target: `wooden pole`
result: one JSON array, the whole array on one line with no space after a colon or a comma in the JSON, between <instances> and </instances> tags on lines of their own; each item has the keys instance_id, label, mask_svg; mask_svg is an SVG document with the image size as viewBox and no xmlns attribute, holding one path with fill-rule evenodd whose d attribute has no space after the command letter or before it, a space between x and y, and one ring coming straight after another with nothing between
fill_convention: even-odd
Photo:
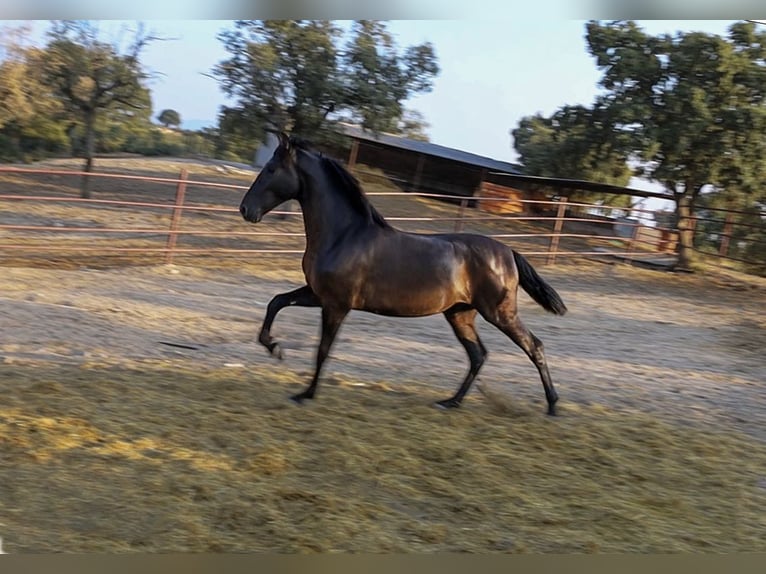
<instances>
[{"instance_id":1,"label":"wooden pole","mask_svg":"<svg viewBox=\"0 0 766 574\"><path fill-rule=\"evenodd\" d=\"M547 264L551 264L555 262L557 252L564 221L567 205L568 197L563 197L559 202L553 233L549 247Z\"/></svg>"},{"instance_id":2,"label":"wooden pole","mask_svg":"<svg viewBox=\"0 0 766 574\"><path fill-rule=\"evenodd\" d=\"M182 168L179 178L179 181L176 192L174 208L172 212L166 248L165 264L171 264L173 260L174 249L177 241L177 232L179 227L185 196L186 186L186 182L188 175L186 168Z\"/></svg>"},{"instance_id":3,"label":"wooden pole","mask_svg":"<svg viewBox=\"0 0 766 574\"><path fill-rule=\"evenodd\" d=\"M455 223L454 231L458 232L462 231L464 223L464 215L468 202L468 198L463 198L460 203L460 206L458 210L458 218Z\"/></svg>"},{"instance_id":4,"label":"wooden pole","mask_svg":"<svg viewBox=\"0 0 766 574\"><path fill-rule=\"evenodd\" d=\"M348 163L348 169L350 170L354 168L357 160L358 154L359 144L359 140L354 139L350 152Z\"/></svg>"},{"instance_id":5,"label":"wooden pole","mask_svg":"<svg viewBox=\"0 0 766 574\"><path fill-rule=\"evenodd\" d=\"M641 227L640 223L636 223L633 227L630 240L628 242L626 248L626 252L625 259L628 265L632 266L632 258L635 248L635 246L639 237Z\"/></svg>"},{"instance_id":6,"label":"wooden pole","mask_svg":"<svg viewBox=\"0 0 766 574\"><path fill-rule=\"evenodd\" d=\"M458 212L458 218L456 222L454 231L457 232L463 231L465 211L468 205L469 198L465 198L461 200ZM475 197L480 194L481 187L486 176L487 170L482 168L479 179L479 183L473 190L470 197Z\"/></svg>"},{"instance_id":7,"label":"wooden pole","mask_svg":"<svg viewBox=\"0 0 766 574\"><path fill-rule=\"evenodd\" d=\"M413 183L413 191L417 191L419 189L423 171L425 160L425 154L419 154L415 173Z\"/></svg>"},{"instance_id":8,"label":"wooden pole","mask_svg":"<svg viewBox=\"0 0 766 574\"><path fill-rule=\"evenodd\" d=\"M731 237L733 222L733 214L729 212L726 216L725 221L724 228L722 234L722 239L721 244L719 250L719 257L723 258L727 256L729 248Z\"/></svg>"}]
</instances>

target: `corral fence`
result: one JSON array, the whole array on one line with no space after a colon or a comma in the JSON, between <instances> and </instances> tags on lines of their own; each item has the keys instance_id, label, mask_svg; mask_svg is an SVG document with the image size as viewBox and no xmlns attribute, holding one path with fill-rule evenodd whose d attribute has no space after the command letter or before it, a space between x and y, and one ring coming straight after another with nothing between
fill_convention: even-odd
<instances>
[{"instance_id":1,"label":"corral fence","mask_svg":"<svg viewBox=\"0 0 766 574\"><path fill-rule=\"evenodd\" d=\"M192 180L184 168L176 178L65 170L0 167L0 174L13 176L22 191L0 193L0 258L20 262L36 258L95 257L128 257L167 263L199 257L213 258L277 256L299 256L306 245L299 211L282 206L267 217L268 225L251 226L239 217L238 204L248 185ZM585 257L669 266L674 262L678 233L673 227L660 225L653 210L572 202L563 197L544 200L492 196L490 187L477 197L457 197L447 194L402 191L368 192L372 203L384 203L383 214L399 228L420 232L462 231L482 233L512 245L526 255L551 264L562 258ZM748 261L730 254L733 241L762 242L764 225L736 223L735 212L708 210L696 220L698 231L719 241L715 250L708 240L706 254L721 263ZM134 190L101 191L92 199L79 198L76 186L81 176L134 185ZM42 191L29 192L30 180L43 176L49 179ZM356 169L359 178L372 175ZM4 185L4 189L13 189L13 183Z\"/></svg>"}]
</instances>

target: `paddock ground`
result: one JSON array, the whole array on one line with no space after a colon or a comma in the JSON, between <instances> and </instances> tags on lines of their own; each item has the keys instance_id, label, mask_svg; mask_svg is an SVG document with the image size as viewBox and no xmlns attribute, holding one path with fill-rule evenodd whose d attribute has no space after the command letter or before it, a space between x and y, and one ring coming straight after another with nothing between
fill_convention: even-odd
<instances>
[{"instance_id":1,"label":"paddock ground","mask_svg":"<svg viewBox=\"0 0 766 574\"><path fill-rule=\"evenodd\" d=\"M766 551L766 393L764 285L759 279L680 275L586 262L537 267L561 294L571 311L563 318L547 314L522 293L521 317L544 342L552 374L561 398L558 418L544 416L544 394L533 364L507 339L484 322L478 327L490 354L477 384L460 410L445 413L430 406L455 391L468 363L444 318L394 319L352 312L337 339L315 402L300 408L286 400L307 382L318 337L318 309L285 308L272 330L285 346L285 361L273 360L254 340L270 296L299 285L298 262L273 264L267 256L220 269L161 265L105 268L58 266L0 267L0 534L9 553L56 552L711 552Z\"/></svg>"}]
</instances>

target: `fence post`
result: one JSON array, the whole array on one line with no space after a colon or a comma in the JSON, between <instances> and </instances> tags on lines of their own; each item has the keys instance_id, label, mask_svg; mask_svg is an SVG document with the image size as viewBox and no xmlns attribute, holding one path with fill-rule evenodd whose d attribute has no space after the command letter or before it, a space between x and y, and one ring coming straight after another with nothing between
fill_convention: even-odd
<instances>
[{"instance_id":1,"label":"fence post","mask_svg":"<svg viewBox=\"0 0 766 574\"><path fill-rule=\"evenodd\" d=\"M412 190L417 192L420 187L421 179L425 161L425 155L419 154L415 173L413 183Z\"/></svg>"},{"instance_id":2,"label":"fence post","mask_svg":"<svg viewBox=\"0 0 766 574\"><path fill-rule=\"evenodd\" d=\"M355 167L358 155L359 145L359 140L355 139L354 138L350 152L347 168L351 170Z\"/></svg>"},{"instance_id":3,"label":"fence post","mask_svg":"<svg viewBox=\"0 0 766 574\"><path fill-rule=\"evenodd\" d=\"M630 239L627 243L625 256L625 260L628 265L632 266L633 262L632 257L635 250L635 246L639 237L641 226L640 222L633 226L633 228Z\"/></svg>"},{"instance_id":4,"label":"fence post","mask_svg":"<svg viewBox=\"0 0 766 574\"><path fill-rule=\"evenodd\" d=\"M165 263L168 264L172 263L174 251L177 240L177 233L180 222L185 196L186 186L186 182L188 175L186 168L182 168L179 178L179 182L176 191L174 207L171 218L168 237L166 247Z\"/></svg>"},{"instance_id":5,"label":"fence post","mask_svg":"<svg viewBox=\"0 0 766 574\"><path fill-rule=\"evenodd\" d=\"M466 197L461 200L460 206L458 210L458 218L455 223L454 232L458 232L462 231L464 222L464 216L465 210L467 206L468 200Z\"/></svg>"},{"instance_id":6,"label":"fence post","mask_svg":"<svg viewBox=\"0 0 766 574\"><path fill-rule=\"evenodd\" d=\"M549 247L548 254L547 264L551 264L555 262L557 252L560 239L560 235L562 230L566 211L568 198L564 196L559 202L553 233Z\"/></svg>"},{"instance_id":7,"label":"fence post","mask_svg":"<svg viewBox=\"0 0 766 574\"><path fill-rule=\"evenodd\" d=\"M719 250L719 258L725 258L728 254L732 230L733 220L733 213L729 212L726 215L725 222L722 234L722 239L721 244Z\"/></svg>"}]
</instances>

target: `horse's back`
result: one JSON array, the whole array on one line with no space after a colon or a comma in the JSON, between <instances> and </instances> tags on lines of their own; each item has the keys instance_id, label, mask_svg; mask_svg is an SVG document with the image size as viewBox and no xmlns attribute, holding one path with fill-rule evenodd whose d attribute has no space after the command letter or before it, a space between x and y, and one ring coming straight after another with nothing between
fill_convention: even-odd
<instances>
[{"instance_id":1,"label":"horse's back","mask_svg":"<svg viewBox=\"0 0 766 574\"><path fill-rule=\"evenodd\" d=\"M455 247L455 251L460 254L464 261L474 272L489 271L505 282L505 278L515 275L515 264L511 248L493 238L478 234L464 233L448 233L435 236L452 243Z\"/></svg>"}]
</instances>

